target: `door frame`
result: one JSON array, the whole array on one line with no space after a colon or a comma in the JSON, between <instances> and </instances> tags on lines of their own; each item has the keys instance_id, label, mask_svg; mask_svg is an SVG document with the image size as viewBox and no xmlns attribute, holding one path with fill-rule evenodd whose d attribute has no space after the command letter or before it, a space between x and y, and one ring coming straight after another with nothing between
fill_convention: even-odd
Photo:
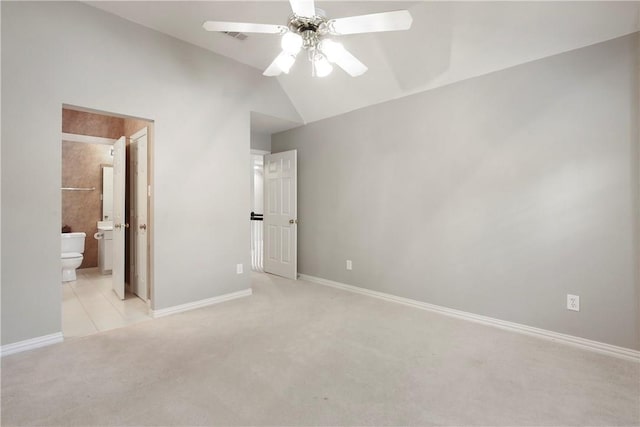
<instances>
[{"instance_id":1,"label":"door frame","mask_svg":"<svg viewBox=\"0 0 640 427\"><path fill-rule=\"evenodd\" d=\"M147 183L148 187L147 208L147 265L148 299L146 302L150 314L153 308L154 294L154 231L155 214L153 208L155 195L154 188L154 181L155 169L154 158L155 120L143 117L85 107L67 103L62 103L59 111L65 109L120 118L127 120L136 120L146 122L147 134ZM99 143L111 145L118 139L80 136L72 134L66 134L61 132L61 141ZM60 172L62 169L62 157L59 157ZM61 209L61 198L58 208ZM68 138L75 136L72 140ZM58 228L57 233L61 232Z\"/></svg>"}]
</instances>

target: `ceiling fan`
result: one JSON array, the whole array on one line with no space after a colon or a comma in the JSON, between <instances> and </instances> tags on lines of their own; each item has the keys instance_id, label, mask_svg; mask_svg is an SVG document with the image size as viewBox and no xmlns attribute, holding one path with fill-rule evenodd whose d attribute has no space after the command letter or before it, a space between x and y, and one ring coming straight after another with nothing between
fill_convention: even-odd
<instances>
[{"instance_id":1,"label":"ceiling fan","mask_svg":"<svg viewBox=\"0 0 640 427\"><path fill-rule=\"evenodd\" d=\"M300 51L304 49L312 66L312 75L319 77L327 76L333 69L332 63L340 67L351 76L359 76L366 72L368 68L338 42L329 37L361 33L406 30L411 27L412 18L408 10L403 10L332 19L328 19L323 10L315 8L314 0L289 0L293 13L288 20L287 25L210 21L204 22L203 27L206 31L278 34L282 36L281 41L282 51L262 74L266 76L276 76L282 73L288 74Z\"/></svg>"}]
</instances>

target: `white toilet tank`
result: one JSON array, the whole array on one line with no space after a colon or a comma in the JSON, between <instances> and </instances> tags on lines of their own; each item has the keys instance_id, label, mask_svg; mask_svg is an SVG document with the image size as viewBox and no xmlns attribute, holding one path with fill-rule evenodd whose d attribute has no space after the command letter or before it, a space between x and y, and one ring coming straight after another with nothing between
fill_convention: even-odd
<instances>
[{"instance_id":1,"label":"white toilet tank","mask_svg":"<svg viewBox=\"0 0 640 427\"><path fill-rule=\"evenodd\" d=\"M84 253L85 244L85 240L86 234L83 232L75 232L71 233L61 233L61 252L64 253L74 252L77 253Z\"/></svg>"}]
</instances>

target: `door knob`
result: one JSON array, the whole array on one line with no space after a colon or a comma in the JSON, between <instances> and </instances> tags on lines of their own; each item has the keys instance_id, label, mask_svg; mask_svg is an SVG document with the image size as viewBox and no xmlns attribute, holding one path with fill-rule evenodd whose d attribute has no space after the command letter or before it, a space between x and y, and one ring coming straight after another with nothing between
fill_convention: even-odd
<instances>
[{"instance_id":1,"label":"door knob","mask_svg":"<svg viewBox=\"0 0 640 427\"><path fill-rule=\"evenodd\" d=\"M296 224L298 223L297 219L293 220L295 219L290 219L289 222L291 224Z\"/></svg>"},{"instance_id":2,"label":"door knob","mask_svg":"<svg viewBox=\"0 0 640 427\"><path fill-rule=\"evenodd\" d=\"M145 224L141 224L140 226L139 224L139 229L144 230L148 229L147 228L147 225Z\"/></svg>"},{"instance_id":3,"label":"door knob","mask_svg":"<svg viewBox=\"0 0 640 427\"><path fill-rule=\"evenodd\" d=\"M122 224L114 224L114 228L116 229L120 229L122 226Z\"/></svg>"}]
</instances>

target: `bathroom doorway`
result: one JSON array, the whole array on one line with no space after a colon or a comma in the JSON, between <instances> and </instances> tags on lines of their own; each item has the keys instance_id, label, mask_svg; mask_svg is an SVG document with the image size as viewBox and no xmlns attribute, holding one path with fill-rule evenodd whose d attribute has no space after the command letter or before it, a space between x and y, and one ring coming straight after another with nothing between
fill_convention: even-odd
<instances>
[{"instance_id":1,"label":"bathroom doorway","mask_svg":"<svg viewBox=\"0 0 640 427\"><path fill-rule=\"evenodd\" d=\"M62 244L62 326L64 338L71 338L120 327L150 319L149 309L153 295L150 275L152 227L151 194L151 154L153 139L153 121L65 105L62 109L62 174L61 178Z\"/></svg>"}]
</instances>

